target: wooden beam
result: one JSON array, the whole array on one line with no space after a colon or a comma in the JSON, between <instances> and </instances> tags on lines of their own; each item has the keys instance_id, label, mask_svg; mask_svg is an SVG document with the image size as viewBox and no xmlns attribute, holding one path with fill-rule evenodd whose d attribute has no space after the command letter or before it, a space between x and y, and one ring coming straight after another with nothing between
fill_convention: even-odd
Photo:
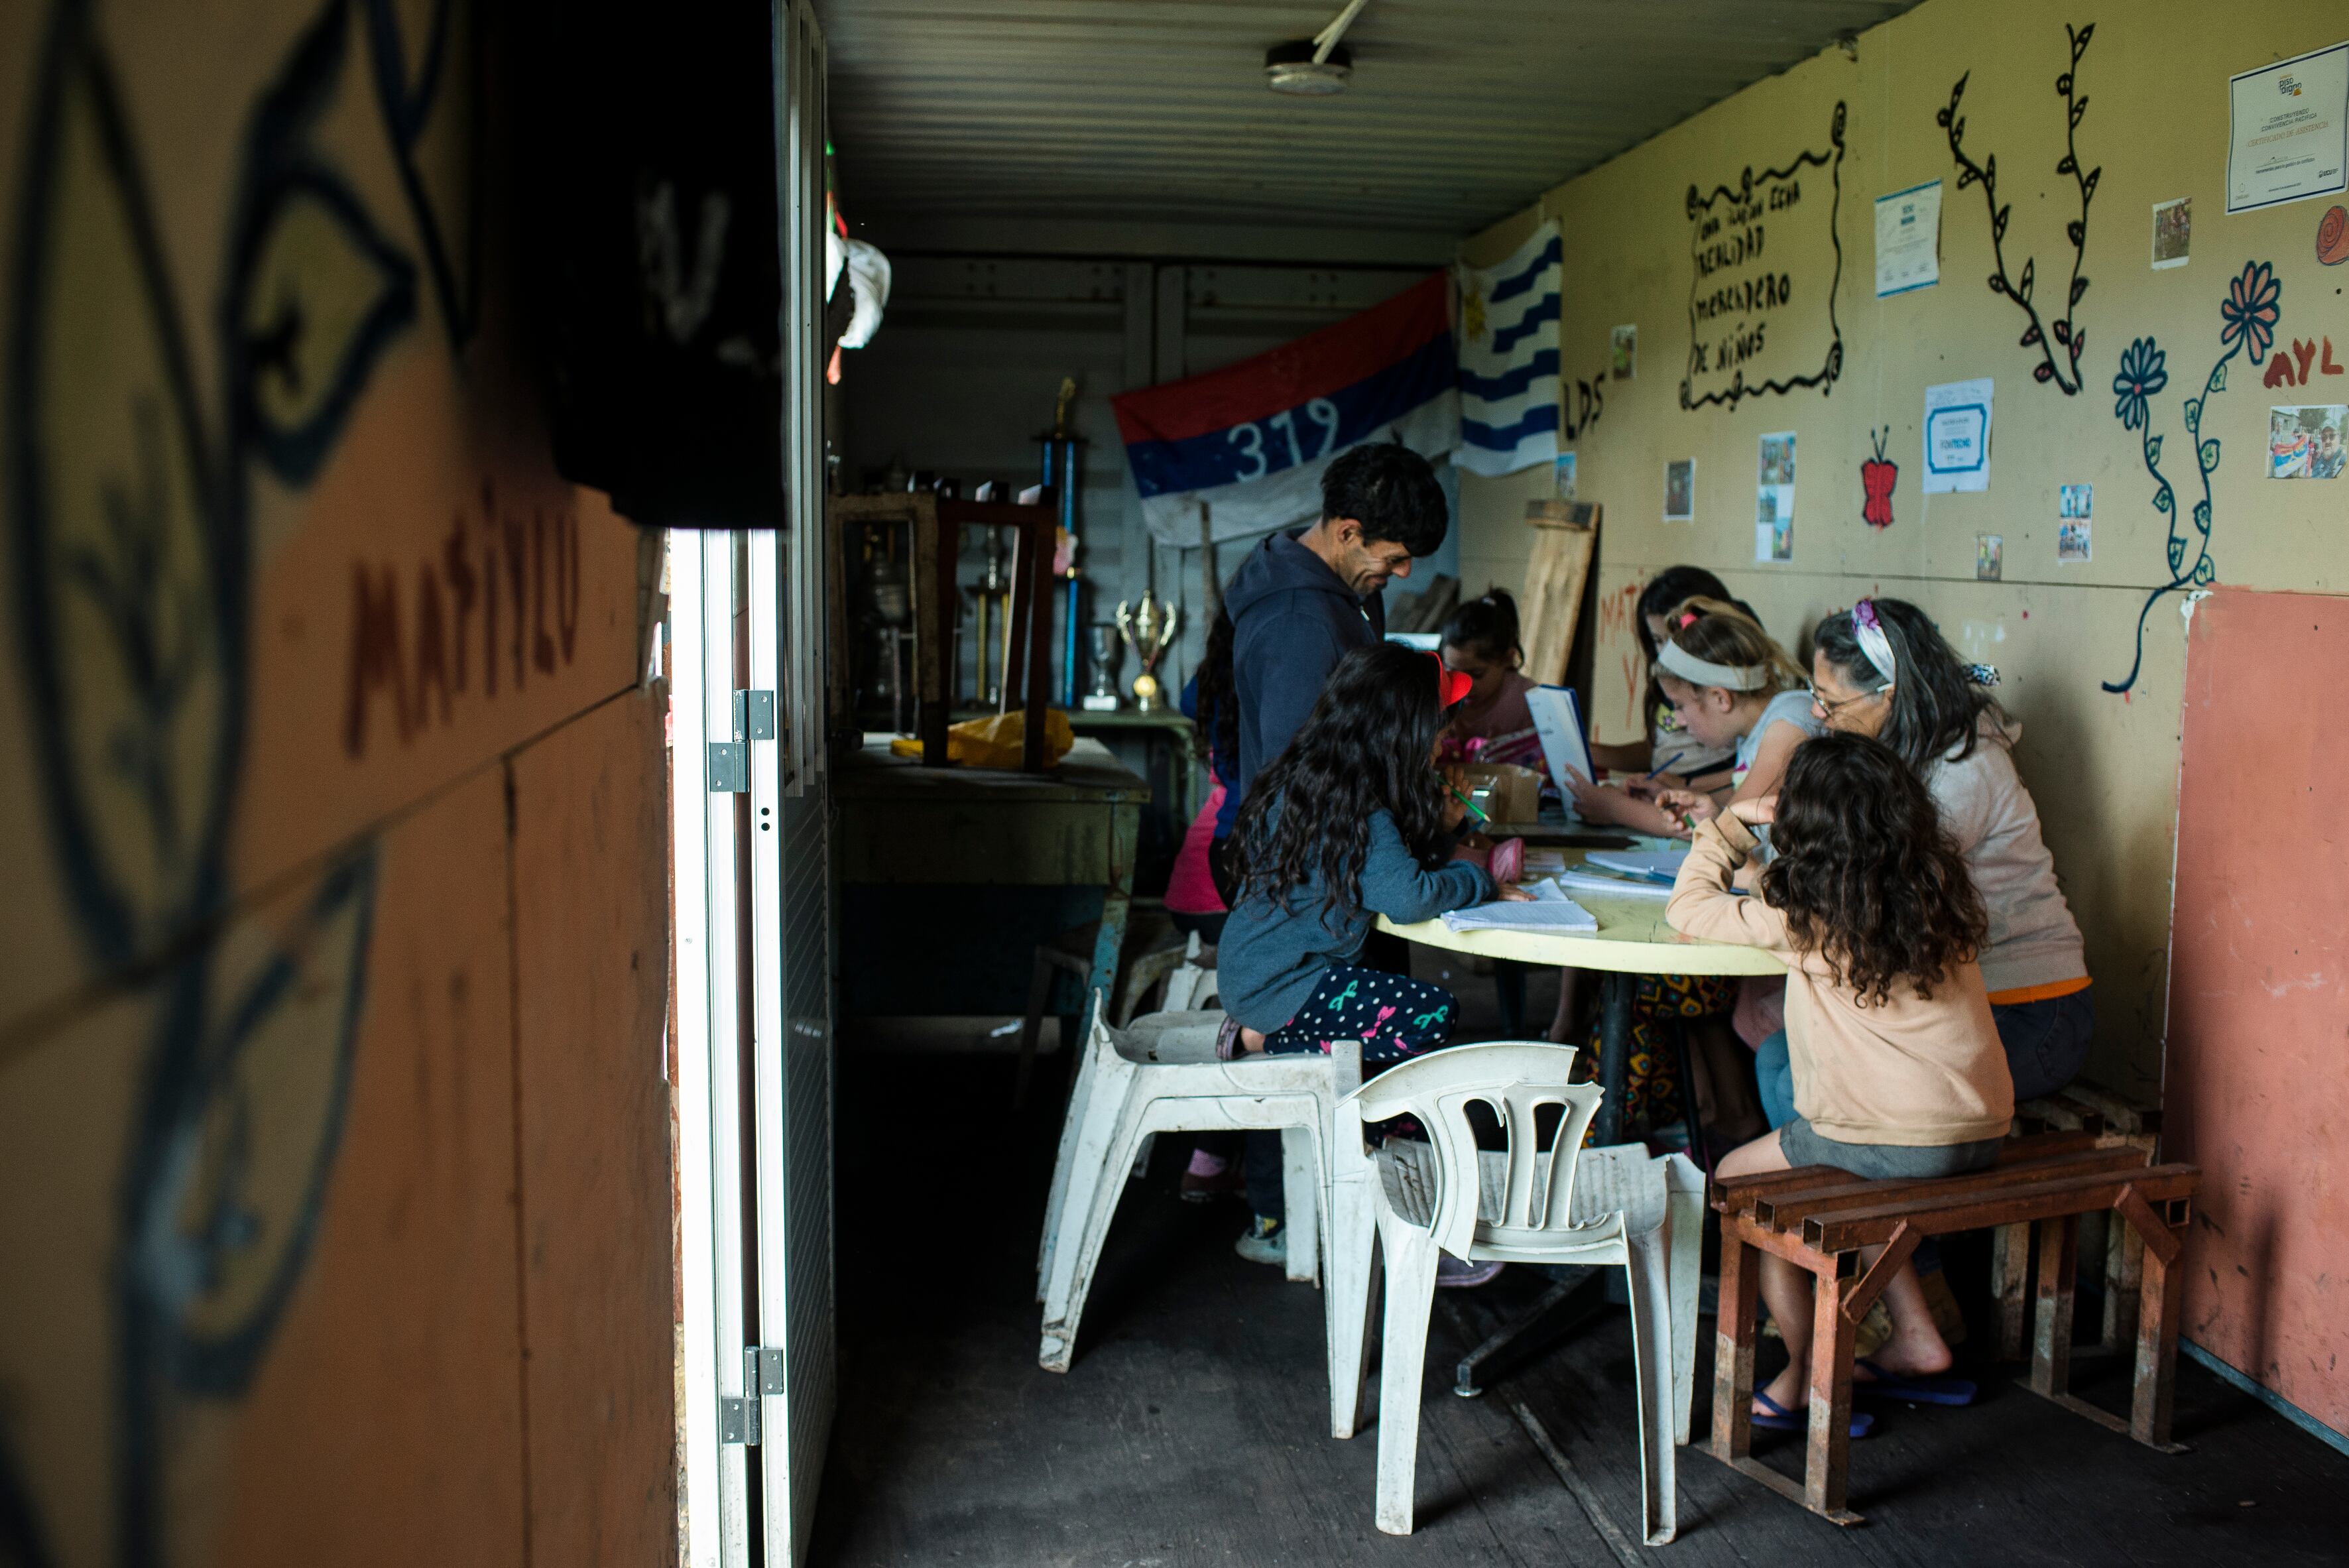
<instances>
[{"instance_id":1,"label":"wooden beam","mask_svg":"<svg viewBox=\"0 0 2349 1568\"><path fill-rule=\"evenodd\" d=\"M2133 1184L2150 1199L2164 1200L2190 1196L2201 1176L2197 1167L2173 1164L2123 1174L2106 1173L2064 1180L2048 1180L2032 1187L1989 1195L1953 1204L1916 1199L1805 1221L1802 1239L1807 1246L1824 1253L1839 1253L1885 1242L1902 1220L1917 1223L1926 1234L1934 1235L2042 1219L2112 1206L2123 1188Z\"/></svg>"},{"instance_id":2,"label":"wooden beam","mask_svg":"<svg viewBox=\"0 0 2349 1568\"><path fill-rule=\"evenodd\" d=\"M1855 1328L1899 1268L1911 1259L1923 1235L1904 1222L1896 1231L1874 1263L1868 1265L1866 1273L1845 1292L1844 1314Z\"/></svg>"}]
</instances>

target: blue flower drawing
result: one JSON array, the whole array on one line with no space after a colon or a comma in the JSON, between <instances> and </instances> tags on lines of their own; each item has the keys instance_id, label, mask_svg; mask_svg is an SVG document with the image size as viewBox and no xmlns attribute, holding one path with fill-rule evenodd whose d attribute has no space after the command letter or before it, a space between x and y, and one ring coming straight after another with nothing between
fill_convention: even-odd
<instances>
[{"instance_id":1,"label":"blue flower drawing","mask_svg":"<svg viewBox=\"0 0 2349 1568\"><path fill-rule=\"evenodd\" d=\"M2150 337L2135 339L2121 356L2119 369L2113 381L2116 416L2130 431L2147 428L2149 421L2148 399L2167 387L2166 356Z\"/></svg>"},{"instance_id":2,"label":"blue flower drawing","mask_svg":"<svg viewBox=\"0 0 2349 1568\"><path fill-rule=\"evenodd\" d=\"M2101 683L2104 691L2119 695L2131 690L2141 670L2146 622L2155 603L2170 592L2205 587L2215 581L2216 566L2209 547L2213 517L2210 477L2220 463L2220 441L2200 437L2208 399L2225 389L2227 364L2246 350L2256 364L2272 345L2280 315L2281 284L2271 263L2252 261L2230 283L2228 295L2220 304L2222 353L2214 363L2199 395L2185 398L2180 408L2186 431L2193 444L2201 494L2185 518L2190 528L2181 528L2178 492L2160 468L2165 438L2154 429L2150 399L2167 387L2166 356L2150 336L2134 340L2123 354L2113 383L2115 414L2127 430L2140 431L2141 460L2157 487L2152 504L2169 520L2166 552L2169 580L2150 592L2139 612L2132 666L2122 681Z\"/></svg>"}]
</instances>

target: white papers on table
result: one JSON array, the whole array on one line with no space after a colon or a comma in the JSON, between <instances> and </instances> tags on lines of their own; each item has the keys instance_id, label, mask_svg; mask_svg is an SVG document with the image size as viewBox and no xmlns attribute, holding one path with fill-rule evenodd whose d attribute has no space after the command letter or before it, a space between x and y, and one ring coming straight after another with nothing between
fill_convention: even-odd
<instances>
[{"instance_id":1,"label":"white papers on table","mask_svg":"<svg viewBox=\"0 0 2349 1568\"><path fill-rule=\"evenodd\" d=\"M1574 692L1566 686L1542 685L1526 693L1526 700L1551 776L1570 805L1574 793L1566 781L1568 769L1579 773L1586 783L1596 782L1596 774L1587 746L1586 735Z\"/></svg>"},{"instance_id":2,"label":"white papers on table","mask_svg":"<svg viewBox=\"0 0 2349 1568\"><path fill-rule=\"evenodd\" d=\"M1535 895L1531 902L1496 902L1450 912L1442 917L1450 931L1507 930L1551 933L1596 933L1599 928L1596 917L1566 895L1554 880L1547 880L1531 889Z\"/></svg>"},{"instance_id":3,"label":"white papers on table","mask_svg":"<svg viewBox=\"0 0 2349 1568\"><path fill-rule=\"evenodd\" d=\"M1686 849L1656 851L1594 851L1586 855L1586 861L1591 865L1651 882L1668 886L1674 881L1689 852Z\"/></svg>"},{"instance_id":4,"label":"white papers on table","mask_svg":"<svg viewBox=\"0 0 2349 1568\"><path fill-rule=\"evenodd\" d=\"M1672 887L1661 882L1599 875L1578 870L1568 870L1558 874L1555 880L1567 892L1606 897L1632 897L1664 901L1671 896Z\"/></svg>"},{"instance_id":5,"label":"white papers on table","mask_svg":"<svg viewBox=\"0 0 2349 1568\"><path fill-rule=\"evenodd\" d=\"M1555 877L1567 871L1567 858L1565 852L1558 849L1528 847L1523 852L1522 873L1526 879Z\"/></svg>"}]
</instances>

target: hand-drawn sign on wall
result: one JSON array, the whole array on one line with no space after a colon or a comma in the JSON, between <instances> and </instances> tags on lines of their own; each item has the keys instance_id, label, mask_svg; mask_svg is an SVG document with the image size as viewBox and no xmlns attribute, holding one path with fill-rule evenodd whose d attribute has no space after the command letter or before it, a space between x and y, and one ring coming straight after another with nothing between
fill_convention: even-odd
<instances>
[{"instance_id":1,"label":"hand-drawn sign on wall","mask_svg":"<svg viewBox=\"0 0 2349 1568\"><path fill-rule=\"evenodd\" d=\"M1833 112L1826 150L1801 152L1784 167L1743 170L1734 188L1720 183L1707 195L1692 184L1684 200L1691 228L1690 350L1679 399L1683 409L1735 406L1744 397L1814 387L1827 395L1840 374L1844 351L1835 309L1842 261L1837 227L1847 106L1838 100Z\"/></svg>"}]
</instances>

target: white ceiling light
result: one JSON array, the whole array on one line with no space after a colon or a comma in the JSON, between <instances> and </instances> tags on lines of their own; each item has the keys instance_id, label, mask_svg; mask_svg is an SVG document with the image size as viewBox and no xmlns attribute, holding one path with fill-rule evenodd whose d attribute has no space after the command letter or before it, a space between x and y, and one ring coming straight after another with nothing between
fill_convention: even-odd
<instances>
[{"instance_id":1,"label":"white ceiling light","mask_svg":"<svg viewBox=\"0 0 2349 1568\"><path fill-rule=\"evenodd\" d=\"M1330 24L1309 40L1297 40L1277 45L1267 51L1265 68L1268 85L1274 91L1300 96L1328 96L1342 91L1350 77L1351 54L1339 41L1368 0L1350 0Z\"/></svg>"}]
</instances>

